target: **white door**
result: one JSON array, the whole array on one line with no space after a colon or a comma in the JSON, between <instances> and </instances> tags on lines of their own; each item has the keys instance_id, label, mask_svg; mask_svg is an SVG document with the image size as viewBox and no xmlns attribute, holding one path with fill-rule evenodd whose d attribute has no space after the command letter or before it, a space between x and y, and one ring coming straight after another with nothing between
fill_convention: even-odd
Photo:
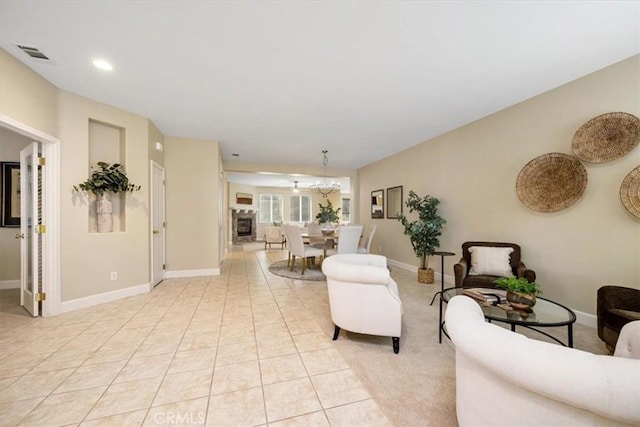
<instances>
[{"instance_id":1,"label":"white door","mask_svg":"<svg viewBox=\"0 0 640 427\"><path fill-rule=\"evenodd\" d=\"M39 146L38 142L34 142L20 152L20 171L21 241L21 305L34 317L39 315L39 305L37 299L41 284L40 275L40 259L41 237L39 233L40 217L40 196L41 186L38 162L39 162Z\"/></svg>"},{"instance_id":2,"label":"white door","mask_svg":"<svg viewBox=\"0 0 640 427\"><path fill-rule=\"evenodd\" d=\"M165 172L163 167L152 161L151 163L152 177L151 203L152 207L152 264L151 273L152 271L151 285L154 286L164 279L165 275L165 180Z\"/></svg>"}]
</instances>

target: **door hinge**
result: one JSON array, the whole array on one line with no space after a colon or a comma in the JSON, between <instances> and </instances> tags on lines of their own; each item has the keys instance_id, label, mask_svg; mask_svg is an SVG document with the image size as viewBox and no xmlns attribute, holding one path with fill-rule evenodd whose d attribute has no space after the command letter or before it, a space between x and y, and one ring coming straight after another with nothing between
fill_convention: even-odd
<instances>
[{"instance_id":1,"label":"door hinge","mask_svg":"<svg viewBox=\"0 0 640 427\"><path fill-rule=\"evenodd\" d=\"M38 165L42 166L46 165L46 158L44 157L38 157Z\"/></svg>"},{"instance_id":2,"label":"door hinge","mask_svg":"<svg viewBox=\"0 0 640 427\"><path fill-rule=\"evenodd\" d=\"M166 266L164 263L162 266L163 271L164 270L166 270Z\"/></svg>"},{"instance_id":3,"label":"door hinge","mask_svg":"<svg viewBox=\"0 0 640 427\"><path fill-rule=\"evenodd\" d=\"M36 292L35 297L36 302L41 302L46 300L46 293L37 293Z\"/></svg>"},{"instance_id":4,"label":"door hinge","mask_svg":"<svg viewBox=\"0 0 640 427\"><path fill-rule=\"evenodd\" d=\"M166 222L164 222L163 221L162 226L166 228Z\"/></svg>"},{"instance_id":5,"label":"door hinge","mask_svg":"<svg viewBox=\"0 0 640 427\"><path fill-rule=\"evenodd\" d=\"M45 234L46 232L46 225L42 224L36 226L36 233L41 234Z\"/></svg>"}]
</instances>

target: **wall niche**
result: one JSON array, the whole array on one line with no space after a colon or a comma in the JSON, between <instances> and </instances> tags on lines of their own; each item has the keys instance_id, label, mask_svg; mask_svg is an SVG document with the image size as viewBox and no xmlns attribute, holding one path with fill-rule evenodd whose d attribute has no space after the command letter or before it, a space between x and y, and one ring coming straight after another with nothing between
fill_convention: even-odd
<instances>
[{"instance_id":1,"label":"wall niche","mask_svg":"<svg viewBox=\"0 0 640 427\"><path fill-rule=\"evenodd\" d=\"M111 124L91 119L89 119L89 176L97 167L97 162L105 162L111 164L117 163L121 164L126 168L126 133L124 128ZM126 193L120 193L116 194L108 193L105 195L112 202L113 216L113 232L122 232L126 231ZM96 209L96 196L89 192L89 232L98 233Z\"/></svg>"}]
</instances>

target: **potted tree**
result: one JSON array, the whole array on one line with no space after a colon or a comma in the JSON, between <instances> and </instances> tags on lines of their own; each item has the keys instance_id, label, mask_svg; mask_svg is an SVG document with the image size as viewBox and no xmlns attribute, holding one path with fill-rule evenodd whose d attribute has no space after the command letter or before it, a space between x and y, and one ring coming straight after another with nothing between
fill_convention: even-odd
<instances>
[{"instance_id":1,"label":"potted tree","mask_svg":"<svg viewBox=\"0 0 640 427\"><path fill-rule=\"evenodd\" d=\"M96 210L98 218L97 224L98 232L113 232L112 211L112 205L110 200L104 196L108 193L118 194L116 193L139 191L141 187L130 182L122 165L117 163L111 164L104 162L97 162L98 169L94 169L90 177L82 183L73 186L75 191L83 191L93 193L96 197Z\"/></svg>"},{"instance_id":2,"label":"potted tree","mask_svg":"<svg viewBox=\"0 0 640 427\"><path fill-rule=\"evenodd\" d=\"M494 281L497 287L507 290L507 301L515 309L523 311L530 311L536 302L536 296L542 294L539 284L535 282L530 282L525 278L518 278L511 276L513 277L502 277Z\"/></svg>"},{"instance_id":3,"label":"potted tree","mask_svg":"<svg viewBox=\"0 0 640 427\"><path fill-rule=\"evenodd\" d=\"M420 258L420 266L418 270L418 281L421 283L434 283L434 270L428 267L429 260L429 256L433 254L439 245L439 237L446 220L437 214L437 207L440 203L438 199L432 196L419 197L414 191L410 191L408 198L405 203L408 208L410 213L414 212L418 212L418 219L410 222L404 214L399 214L398 219L404 227L404 234L409 236L415 255Z\"/></svg>"},{"instance_id":4,"label":"potted tree","mask_svg":"<svg viewBox=\"0 0 640 427\"><path fill-rule=\"evenodd\" d=\"M330 200L327 200L327 205L325 206L319 203L319 211L315 218L322 227L324 234L328 234L334 231L334 224L340 221L340 217L339 215L341 208L335 209Z\"/></svg>"}]
</instances>

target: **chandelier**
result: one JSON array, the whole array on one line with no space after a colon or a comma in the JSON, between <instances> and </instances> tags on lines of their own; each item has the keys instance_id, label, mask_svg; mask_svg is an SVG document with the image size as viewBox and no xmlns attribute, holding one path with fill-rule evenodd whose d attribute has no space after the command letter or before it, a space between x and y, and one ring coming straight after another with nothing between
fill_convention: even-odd
<instances>
[{"instance_id":1,"label":"chandelier","mask_svg":"<svg viewBox=\"0 0 640 427\"><path fill-rule=\"evenodd\" d=\"M321 182L319 181L314 184L310 184L310 188L315 188L317 192L321 194L325 198L330 194L334 192L340 190L340 184L332 180L329 184L327 181L326 172L326 168L328 161L327 150L323 150L323 181Z\"/></svg>"}]
</instances>

